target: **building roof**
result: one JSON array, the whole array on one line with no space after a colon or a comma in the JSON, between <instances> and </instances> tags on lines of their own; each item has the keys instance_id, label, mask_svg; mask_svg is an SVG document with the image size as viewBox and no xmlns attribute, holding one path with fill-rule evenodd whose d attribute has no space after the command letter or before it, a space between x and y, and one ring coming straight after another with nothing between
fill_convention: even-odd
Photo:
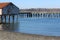
<instances>
[{"instance_id":1,"label":"building roof","mask_svg":"<svg viewBox=\"0 0 60 40\"><path fill-rule=\"evenodd\" d=\"M5 7L12 2L2 2L4 3L0 3L0 9L4 8Z\"/></svg>"}]
</instances>

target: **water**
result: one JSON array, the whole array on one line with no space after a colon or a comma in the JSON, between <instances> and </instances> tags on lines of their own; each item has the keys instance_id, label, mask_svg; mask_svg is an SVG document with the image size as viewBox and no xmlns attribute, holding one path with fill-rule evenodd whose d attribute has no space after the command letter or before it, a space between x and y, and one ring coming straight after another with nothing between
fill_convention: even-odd
<instances>
[{"instance_id":1,"label":"water","mask_svg":"<svg viewBox=\"0 0 60 40\"><path fill-rule=\"evenodd\" d=\"M7 24L2 24L3 29L7 30L8 31L18 32L31 34L43 35L50 36L60 36L60 18L33 18L35 17L31 18L23 18L19 17L18 21L15 20L15 23Z\"/></svg>"},{"instance_id":2,"label":"water","mask_svg":"<svg viewBox=\"0 0 60 40\"><path fill-rule=\"evenodd\" d=\"M23 33L35 34L39 35L38 34L42 35L53 36L60 36L60 19L56 18L21 18L20 20L19 18L20 26L18 30L19 31Z\"/></svg>"}]
</instances>

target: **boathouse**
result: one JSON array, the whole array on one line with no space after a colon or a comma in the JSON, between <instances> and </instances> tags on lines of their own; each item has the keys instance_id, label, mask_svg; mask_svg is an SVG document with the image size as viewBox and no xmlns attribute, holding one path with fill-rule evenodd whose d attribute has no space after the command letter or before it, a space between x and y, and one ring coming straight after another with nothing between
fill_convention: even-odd
<instances>
[{"instance_id":1,"label":"boathouse","mask_svg":"<svg viewBox=\"0 0 60 40\"><path fill-rule=\"evenodd\" d=\"M12 18L13 22L16 15L17 16L19 12L19 8L17 6L10 2L2 2L4 3L0 3L0 23L3 23L7 21L7 19L9 23L10 22L10 18Z\"/></svg>"}]
</instances>

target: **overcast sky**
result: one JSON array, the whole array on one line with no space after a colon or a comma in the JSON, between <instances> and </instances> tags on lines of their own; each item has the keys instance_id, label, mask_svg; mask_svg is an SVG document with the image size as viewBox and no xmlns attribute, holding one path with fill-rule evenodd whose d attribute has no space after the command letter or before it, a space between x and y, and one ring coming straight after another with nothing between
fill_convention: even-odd
<instances>
[{"instance_id":1,"label":"overcast sky","mask_svg":"<svg viewBox=\"0 0 60 40\"><path fill-rule=\"evenodd\" d=\"M0 0L0 2L12 2L13 3L21 9L26 8L60 8L60 0Z\"/></svg>"}]
</instances>

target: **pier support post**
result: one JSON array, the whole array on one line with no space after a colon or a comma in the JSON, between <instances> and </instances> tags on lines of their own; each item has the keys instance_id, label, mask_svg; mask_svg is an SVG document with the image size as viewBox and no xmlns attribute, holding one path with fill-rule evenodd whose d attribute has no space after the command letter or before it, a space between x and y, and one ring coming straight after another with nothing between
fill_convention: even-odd
<instances>
[{"instance_id":1,"label":"pier support post","mask_svg":"<svg viewBox=\"0 0 60 40\"><path fill-rule=\"evenodd\" d=\"M9 16L9 24L10 22L10 14Z\"/></svg>"},{"instance_id":2,"label":"pier support post","mask_svg":"<svg viewBox=\"0 0 60 40\"><path fill-rule=\"evenodd\" d=\"M14 22L14 14L13 16L13 24Z\"/></svg>"},{"instance_id":3,"label":"pier support post","mask_svg":"<svg viewBox=\"0 0 60 40\"><path fill-rule=\"evenodd\" d=\"M1 24L2 22L3 20L1 15L1 17Z\"/></svg>"},{"instance_id":4,"label":"pier support post","mask_svg":"<svg viewBox=\"0 0 60 40\"><path fill-rule=\"evenodd\" d=\"M4 16L5 18L5 24L6 22L6 16Z\"/></svg>"}]
</instances>

